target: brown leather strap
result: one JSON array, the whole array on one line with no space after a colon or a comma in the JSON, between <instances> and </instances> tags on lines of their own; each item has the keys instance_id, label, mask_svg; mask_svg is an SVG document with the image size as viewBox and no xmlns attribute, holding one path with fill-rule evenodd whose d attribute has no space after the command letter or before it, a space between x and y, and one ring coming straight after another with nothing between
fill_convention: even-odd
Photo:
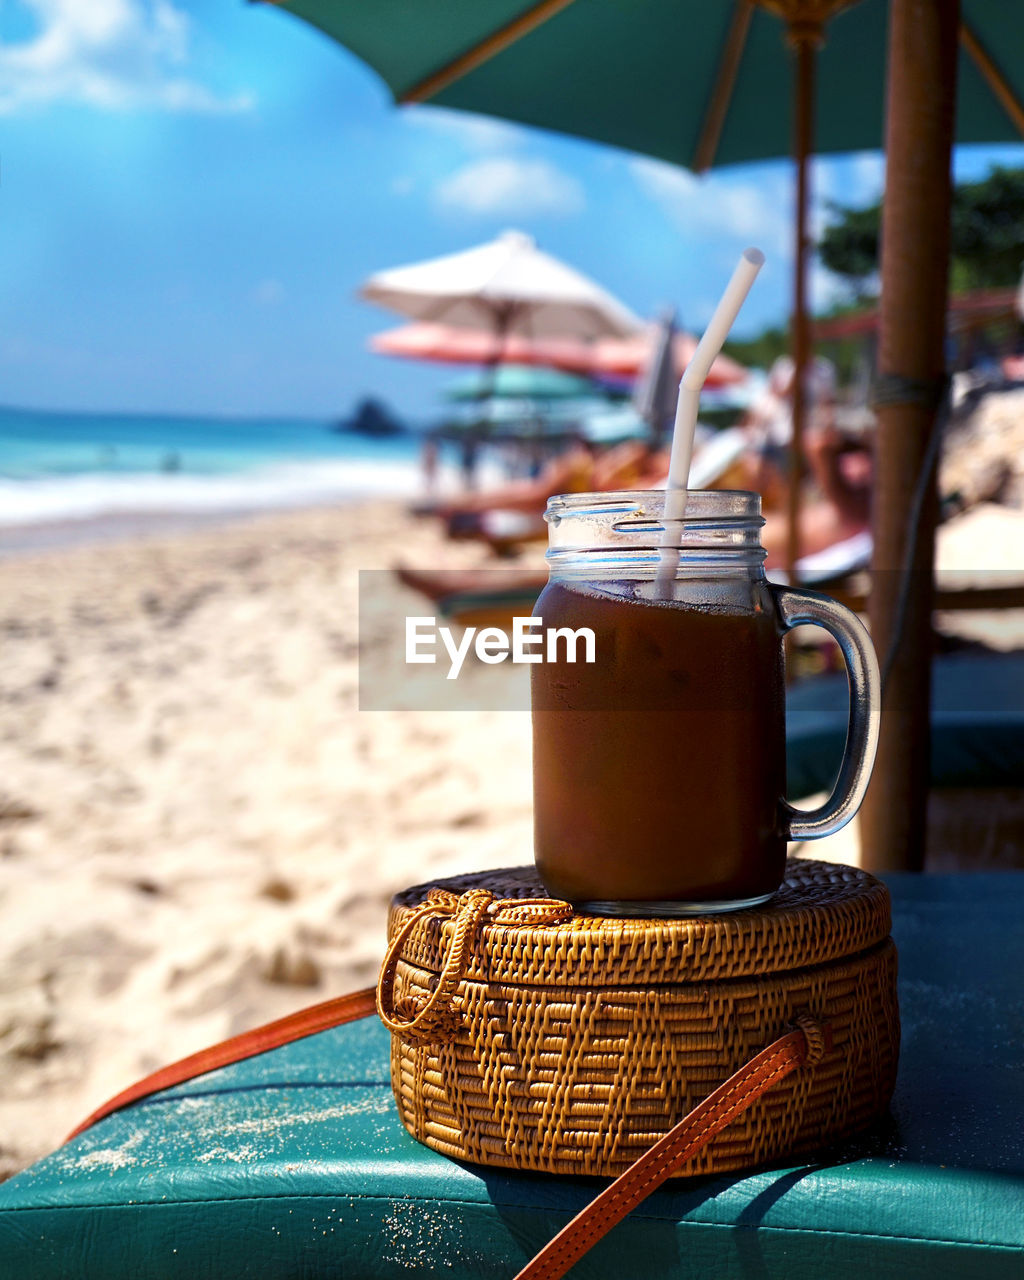
<instances>
[{"instance_id":1,"label":"brown leather strap","mask_svg":"<svg viewBox=\"0 0 1024 1280\"><path fill-rule=\"evenodd\" d=\"M333 1027L373 1015L376 1010L376 990L371 988L326 1001L228 1039L162 1068L132 1085L102 1105L73 1130L64 1141L69 1141L107 1115L156 1092L187 1081L224 1066L256 1056L269 1050Z\"/></svg>"},{"instance_id":2,"label":"brown leather strap","mask_svg":"<svg viewBox=\"0 0 1024 1280\"><path fill-rule=\"evenodd\" d=\"M516 1276L515 1280L559 1280L582 1255L752 1103L802 1064L812 1064L823 1056L828 1044L828 1027L804 1016L797 1019L799 1026L765 1048L696 1107L587 1206Z\"/></svg>"}]
</instances>

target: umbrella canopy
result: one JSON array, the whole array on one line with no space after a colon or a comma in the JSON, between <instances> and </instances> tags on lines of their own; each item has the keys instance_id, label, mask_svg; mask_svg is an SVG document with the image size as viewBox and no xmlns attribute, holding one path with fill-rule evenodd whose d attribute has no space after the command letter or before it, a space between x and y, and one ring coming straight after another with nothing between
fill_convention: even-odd
<instances>
[{"instance_id":1,"label":"umbrella canopy","mask_svg":"<svg viewBox=\"0 0 1024 1280\"><path fill-rule=\"evenodd\" d=\"M594 359L597 370L609 374L636 375L649 368L663 339L661 325L648 326L645 332L632 338L616 340L610 339L594 344ZM728 356L719 355L713 363L704 385L708 387L732 385L745 381L748 375L744 367ZM697 340L692 334L676 332L671 338L672 366L676 383L696 350Z\"/></svg>"},{"instance_id":2,"label":"umbrella canopy","mask_svg":"<svg viewBox=\"0 0 1024 1280\"><path fill-rule=\"evenodd\" d=\"M444 393L447 399L454 401L477 401L486 397L534 401L591 399L602 394L590 379L548 368L505 363L491 375L478 374L460 378L446 388Z\"/></svg>"},{"instance_id":3,"label":"umbrella canopy","mask_svg":"<svg viewBox=\"0 0 1024 1280\"><path fill-rule=\"evenodd\" d=\"M491 242L466 251L374 274L360 289L361 297L417 320L438 321L457 327L490 328L500 335L518 334L531 338L574 338L589 340L605 337L626 338L641 330L641 322L628 308L583 274L538 249L530 236L510 230Z\"/></svg>"},{"instance_id":4,"label":"umbrella canopy","mask_svg":"<svg viewBox=\"0 0 1024 1280\"><path fill-rule=\"evenodd\" d=\"M398 102L422 101L499 116L620 146L696 169L789 155L793 147L792 65L777 16L798 8L821 17L836 10L835 0L766 0L763 8L747 1L708 4L707 0L552 0L524 4L523 0L424 0L412 7L404 0L276 0L356 52L380 73ZM818 153L879 149L883 142L888 3L884 0L861 0L844 8L830 23L818 56L814 148ZM962 142L1019 141L1024 121L1024 60L1014 53L1024 43L1024 7L1001 0L963 0L958 75L957 139Z\"/></svg>"},{"instance_id":5,"label":"umbrella canopy","mask_svg":"<svg viewBox=\"0 0 1024 1280\"><path fill-rule=\"evenodd\" d=\"M652 344L658 340L659 326L650 326L637 336L624 339L607 339L586 343L570 339L529 339L512 333L504 338L484 330L461 329L439 324L418 323L401 326L374 336L369 341L370 349L379 354L449 363L489 364L501 358L519 365L538 365L594 377L608 376L630 378L639 375L651 360ZM712 365L705 385L710 388L737 385L748 379L747 369L729 357L720 355ZM696 340L691 334L675 333L672 347L676 382L696 348Z\"/></svg>"},{"instance_id":6,"label":"umbrella canopy","mask_svg":"<svg viewBox=\"0 0 1024 1280\"><path fill-rule=\"evenodd\" d=\"M501 359L520 365L538 365L573 372L590 372L592 347L575 339L530 339L517 334L499 335L492 330L459 328L443 324L419 322L400 326L372 336L368 345L377 354L455 364L492 364Z\"/></svg>"}]
</instances>

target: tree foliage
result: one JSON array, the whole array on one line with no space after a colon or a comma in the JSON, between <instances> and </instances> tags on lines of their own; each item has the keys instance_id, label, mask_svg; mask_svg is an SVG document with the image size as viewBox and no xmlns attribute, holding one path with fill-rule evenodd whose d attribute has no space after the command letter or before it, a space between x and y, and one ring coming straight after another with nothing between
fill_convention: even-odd
<instances>
[{"instance_id":1,"label":"tree foliage","mask_svg":"<svg viewBox=\"0 0 1024 1280\"><path fill-rule=\"evenodd\" d=\"M857 298L873 292L873 278L878 268L881 204L862 209L849 208L832 203L828 210L836 220L827 225L818 244L819 257L826 268L835 274L845 278Z\"/></svg>"},{"instance_id":2,"label":"tree foliage","mask_svg":"<svg viewBox=\"0 0 1024 1280\"><path fill-rule=\"evenodd\" d=\"M1024 266L1024 169L994 168L980 181L959 185L954 189L951 218L951 288L955 293L973 289L1007 287L1017 284ZM829 208L834 220L827 226L817 248L822 262L829 270L847 280L855 296L862 298L873 292L879 261L881 202L861 210L834 204Z\"/></svg>"},{"instance_id":3,"label":"tree foliage","mask_svg":"<svg viewBox=\"0 0 1024 1280\"><path fill-rule=\"evenodd\" d=\"M1024 170L994 168L983 181L959 187L955 190L952 210L953 280L955 290L1012 286L1018 283L1024 263Z\"/></svg>"},{"instance_id":4,"label":"tree foliage","mask_svg":"<svg viewBox=\"0 0 1024 1280\"><path fill-rule=\"evenodd\" d=\"M747 367L769 368L776 358L789 353L790 345L788 330L782 326L778 328L767 328L754 338L747 340L727 340L724 346L725 353Z\"/></svg>"}]
</instances>

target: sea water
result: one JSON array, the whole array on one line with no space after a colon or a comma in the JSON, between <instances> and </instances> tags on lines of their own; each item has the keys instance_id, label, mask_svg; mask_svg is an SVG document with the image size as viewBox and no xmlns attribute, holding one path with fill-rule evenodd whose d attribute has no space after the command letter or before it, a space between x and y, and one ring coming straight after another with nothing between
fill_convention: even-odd
<instances>
[{"instance_id":1,"label":"sea water","mask_svg":"<svg viewBox=\"0 0 1024 1280\"><path fill-rule=\"evenodd\" d=\"M414 433L376 439L332 430L329 423L309 419L186 417L127 414L85 414L0 408L0 529L130 516L206 516L307 506L379 496L410 498L420 494L419 439Z\"/></svg>"}]
</instances>

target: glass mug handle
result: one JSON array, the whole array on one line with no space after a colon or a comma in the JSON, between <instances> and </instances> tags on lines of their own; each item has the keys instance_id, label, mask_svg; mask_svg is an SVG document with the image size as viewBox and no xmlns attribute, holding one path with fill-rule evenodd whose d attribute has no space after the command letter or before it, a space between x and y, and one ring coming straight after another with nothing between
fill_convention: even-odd
<instances>
[{"instance_id":1,"label":"glass mug handle","mask_svg":"<svg viewBox=\"0 0 1024 1280\"><path fill-rule=\"evenodd\" d=\"M782 810L788 826L788 837L795 840L820 838L837 832L854 816L862 801L870 778L878 740L881 698L878 663L869 634L855 614L829 597L805 590L772 585L771 589L785 630L804 624L818 625L828 631L838 644L845 660L850 688L849 722L842 765L832 793L821 807L808 811L800 810L782 800Z\"/></svg>"}]
</instances>

